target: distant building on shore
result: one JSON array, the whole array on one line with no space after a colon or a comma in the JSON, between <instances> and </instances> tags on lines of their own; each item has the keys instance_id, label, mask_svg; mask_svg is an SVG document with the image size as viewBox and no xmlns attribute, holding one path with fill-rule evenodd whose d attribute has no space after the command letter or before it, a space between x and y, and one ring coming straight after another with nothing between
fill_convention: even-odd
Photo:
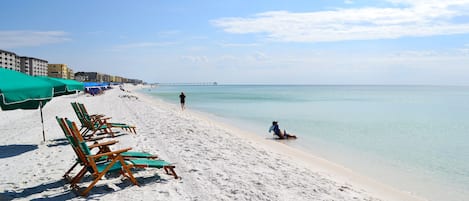
<instances>
[{"instance_id":1,"label":"distant building on shore","mask_svg":"<svg viewBox=\"0 0 469 201\"><path fill-rule=\"evenodd\" d=\"M97 72L78 72L76 73L75 74L75 80L83 82L103 82L102 76L103 75Z\"/></svg>"},{"instance_id":2,"label":"distant building on shore","mask_svg":"<svg viewBox=\"0 0 469 201\"><path fill-rule=\"evenodd\" d=\"M138 79L127 79L127 82L125 83L139 84L143 84L143 81Z\"/></svg>"},{"instance_id":3,"label":"distant building on shore","mask_svg":"<svg viewBox=\"0 0 469 201\"><path fill-rule=\"evenodd\" d=\"M142 84L143 82L142 80L134 79L130 79L118 76L109 75L96 72L78 72L76 73L75 74L75 80L83 82L110 82L121 83L125 83Z\"/></svg>"},{"instance_id":4,"label":"distant building on shore","mask_svg":"<svg viewBox=\"0 0 469 201\"><path fill-rule=\"evenodd\" d=\"M48 61L45 60L32 57L22 56L18 56L16 53L3 50L0 50L0 67L9 69L25 73L26 74L34 76L46 76L47 74L47 69Z\"/></svg>"},{"instance_id":5,"label":"distant building on shore","mask_svg":"<svg viewBox=\"0 0 469 201\"><path fill-rule=\"evenodd\" d=\"M75 73L67 64L49 64L47 60L40 59L32 57L24 56L18 56L16 53L0 49L0 68L4 68L22 72L29 75L36 76L45 76L68 79L74 79L83 82L103 82L126 83L141 84L144 82L142 80L132 79L95 72L79 72Z\"/></svg>"},{"instance_id":6,"label":"distant building on shore","mask_svg":"<svg viewBox=\"0 0 469 201\"><path fill-rule=\"evenodd\" d=\"M74 71L70 68L68 68L67 74L67 78L70 79L75 79L74 75Z\"/></svg>"},{"instance_id":7,"label":"distant building on shore","mask_svg":"<svg viewBox=\"0 0 469 201\"><path fill-rule=\"evenodd\" d=\"M47 71L48 61L31 57L20 57L20 60L21 72L34 76L47 76Z\"/></svg>"},{"instance_id":8,"label":"distant building on shore","mask_svg":"<svg viewBox=\"0 0 469 201\"><path fill-rule=\"evenodd\" d=\"M74 74L72 69L67 66L67 64L48 64L48 76L51 77L61 78L68 79L74 79Z\"/></svg>"},{"instance_id":9,"label":"distant building on shore","mask_svg":"<svg viewBox=\"0 0 469 201\"><path fill-rule=\"evenodd\" d=\"M119 76L111 76L111 82L122 83L123 81L122 82L123 78Z\"/></svg>"},{"instance_id":10,"label":"distant building on shore","mask_svg":"<svg viewBox=\"0 0 469 201\"><path fill-rule=\"evenodd\" d=\"M12 70L19 71L21 72L20 59L15 53L3 50L0 50L0 67L5 68Z\"/></svg>"}]
</instances>

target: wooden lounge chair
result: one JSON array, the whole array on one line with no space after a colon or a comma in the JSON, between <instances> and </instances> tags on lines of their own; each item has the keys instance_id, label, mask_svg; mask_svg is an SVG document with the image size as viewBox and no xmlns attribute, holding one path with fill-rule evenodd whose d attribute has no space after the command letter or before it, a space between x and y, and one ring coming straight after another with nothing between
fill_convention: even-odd
<instances>
[{"instance_id":1,"label":"wooden lounge chair","mask_svg":"<svg viewBox=\"0 0 469 201\"><path fill-rule=\"evenodd\" d=\"M115 151L108 152L97 154L91 154L88 149L86 152L86 142L80 142L71 136L67 136L67 139L72 143L70 143L83 167L80 171L70 182L73 189L77 190L80 195L86 196L89 192L104 175L109 172L114 171L119 171L124 176L130 179L133 184L138 185L138 183L131 171L132 165L125 161L121 154L124 152L131 150L131 148L122 149ZM81 193L78 189L78 182L84 177L87 172L90 172L94 179ZM69 126L64 128L69 131ZM61 121L63 125L66 125L65 122ZM106 160L103 160L103 157L106 157Z\"/></svg>"},{"instance_id":2,"label":"wooden lounge chair","mask_svg":"<svg viewBox=\"0 0 469 201\"><path fill-rule=\"evenodd\" d=\"M119 128L136 134L136 127L123 123L111 123L107 121L112 118L108 117L104 117L104 115L89 115L84 105L80 103L71 103L82 125L80 131L84 129L83 136L87 139L93 137L98 131L111 135L111 137L114 137L114 133L111 128ZM86 135L89 131L93 131L90 135Z\"/></svg>"},{"instance_id":3,"label":"wooden lounge chair","mask_svg":"<svg viewBox=\"0 0 469 201\"><path fill-rule=\"evenodd\" d=\"M88 128L90 127L84 117L82 112L81 112L77 102L71 102L70 104L72 105L73 109L73 110L77 116L77 117L81 124L80 132L84 133L84 134L88 133L90 129ZM103 115L93 115L92 118L102 118L105 116Z\"/></svg>"},{"instance_id":4,"label":"wooden lounge chair","mask_svg":"<svg viewBox=\"0 0 469 201\"><path fill-rule=\"evenodd\" d=\"M78 128L75 123L63 118L62 125L66 125L65 129L72 133L72 146L83 167L77 175L70 181L72 188L78 189L78 184L87 172L90 172L94 178L93 182L83 191L79 192L79 194L85 197L94 186L107 172L114 171L120 171L121 174L130 179L133 184L138 185L137 180L132 176L131 168L145 168L149 167L154 168L163 168L167 174L171 174L177 179L179 178L173 169L176 167L167 162L162 160L127 158L122 155L124 152L128 152L131 148L122 149L117 151L113 151L97 154L92 154L85 141L79 141L77 136L82 136L78 132ZM104 163L102 158L106 158Z\"/></svg>"},{"instance_id":5,"label":"wooden lounge chair","mask_svg":"<svg viewBox=\"0 0 469 201\"><path fill-rule=\"evenodd\" d=\"M95 135L88 135L87 137L88 132L92 130L95 132L97 131L101 131L101 133L107 133L111 135L113 137L114 132L113 134L112 130L102 123L99 122L98 118L104 118L104 115L96 115L92 117L94 118L85 118L84 114L81 111L77 102L71 102L71 104L73 108L75 113L81 124L80 132L82 132L83 137L86 137L86 140L94 140L90 138L94 136Z\"/></svg>"},{"instance_id":6,"label":"wooden lounge chair","mask_svg":"<svg viewBox=\"0 0 469 201\"><path fill-rule=\"evenodd\" d=\"M66 124L66 119L62 118L56 117L56 119L64 134L66 138L70 144L75 143L74 145L78 147L78 144L74 142L80 142L85 141L81 135L76 133L75 137ZM116 140L111 140L113 141L99 142L99 144L96 140L93 144L87 146L89 150L94 150L92 149L98 148L97 154L111 152L110 146L119 142ZM126 159L131 158L140 158L155 159L159 156L144 152L133 152L127 151L120 154ZM78 157L74 164L63 176L66 180L70 181L73 179L69 175L72 171L77 165L82 163ZM103 157L102 160L106 160L106 157ZM74 149L75 153L77 151Z\"/></svg>"},{"instance_id":7,"label":"wooden lounge chair","mask_svg":"<svg viewBox=\"0 0 469 201\"><path fill-rule=\"evenodd\" d=\"M146 167L159 168L163 168L167 174L172 174L177 180L178 176L174 170L175 166L170 164L170 163L163 160L155 160L151 159L156 157L152 155L147 153L137 152L127 152L121 154L136 167L140 167L144 168ZM91 150L89 148L83 139L80 134L77 126L75 122L71 122L71 121L65 118L65 120L72 136L78 140L85 149L85 151ZM94 147L101 146L96 143ZM106 149L106 151L111 151L110 149ZM104 142L103 145L107 145ZM99 150L103 150L102 148Z\"/></svg>"},{"instance_id":8,"label":"wooden lounge chair","mask_svg":"<svg viewBox=\"0 0 469 201\"><path fill-rule=\"evenodd\" d=\"M135 126L129 125L125 123L109 123L106 121L112 118L110 117L106 117L103 115L98 114L90 115L87 111L86 107L81 103L77 103L78 106L85 119L85 120L89 120L97 122L102 122L102 123L107 125L110 128L114 127L123 129L135 134L136 134Z\"/></svg>"}]
</instances>

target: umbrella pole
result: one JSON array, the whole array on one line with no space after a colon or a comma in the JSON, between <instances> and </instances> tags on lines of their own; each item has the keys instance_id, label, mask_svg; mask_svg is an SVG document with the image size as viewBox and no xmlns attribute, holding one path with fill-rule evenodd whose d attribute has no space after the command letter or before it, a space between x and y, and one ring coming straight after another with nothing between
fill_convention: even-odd
<instances>
[{"instance_id":1,"label":"umbrella pole","mask_svg":"<svg viewBox=\"0 0 469 201\"><path fill-rule=\"evenodd\" d=\"M45 134L44 127L43 116L42 109L43 105L41 100L40 102L40 110L41 120L42 126L43 140L45 143Z\"/></svg>"}]
</instances>

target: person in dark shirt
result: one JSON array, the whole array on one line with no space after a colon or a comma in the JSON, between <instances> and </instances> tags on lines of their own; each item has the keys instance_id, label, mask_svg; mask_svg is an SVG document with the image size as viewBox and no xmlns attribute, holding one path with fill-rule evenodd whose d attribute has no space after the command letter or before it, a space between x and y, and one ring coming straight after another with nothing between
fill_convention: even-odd
<instances>
[{"instance_id":1,"label":"person in dark shirt","mask_svg":"<svg viewBox=\"0 0 469 201\"><path fill-rule=\"evenodd\" d=\"M285 129L284 131L283 129L283 131L279 129L278 122L273 120L272 125L269 130L269 133L273 131L274 133L274 135L276 135L281 139L296 138L296 136L291 134L288 134Z\"/></svg>"},{"instance_id":2,"label":"person in dark shirt","mask_svg":"<svg viewBox=\"0 0 469 201\"><path fill-rule=\"evenodd\" d=\"M181 107L182 110L186 109L185 108L185 97L186 97L184 93L182 91L180 95L179 95Z\"/></svg>"}]
</instances>

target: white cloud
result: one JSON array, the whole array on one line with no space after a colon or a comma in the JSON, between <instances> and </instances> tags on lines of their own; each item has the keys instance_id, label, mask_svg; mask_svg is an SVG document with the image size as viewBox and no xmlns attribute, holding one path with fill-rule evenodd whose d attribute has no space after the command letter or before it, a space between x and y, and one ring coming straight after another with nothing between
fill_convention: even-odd
<instances>
[{"instance_id":1,"label":"white cloud","mask_svg":"<svg viewBox=\"0 0 469 201\"><path fill-rule=\"evenodd\" d=\"M62 31L0 31L0 48L11 48L26 47L39 46L48 44L59 43L65 42L71 40L66 37L67 33Z\"/></svg>"},{"instance_id":2,"label":"white cloud","mask_svg":"<svg viewBox=\"0 0 469 201\"><path fill-rule=\"evenodd\" d=\"M452 19L456 17L469 17L469 0L449 0L445 1L427 0L388 0L396 6L387 8L376 8L368 7L364 8L342 9L327 11L296 13L285 11L275 11L259 13L251 17L244 17L224 18L213 20L212 24L223 29L225 32L240 34L266 34L270 40L293 42L313 42L380 39L389 39L410 36L424 36L458 34L469 33L469 22L459 23L454 22Z\"/></svg>"}]
</instances>

